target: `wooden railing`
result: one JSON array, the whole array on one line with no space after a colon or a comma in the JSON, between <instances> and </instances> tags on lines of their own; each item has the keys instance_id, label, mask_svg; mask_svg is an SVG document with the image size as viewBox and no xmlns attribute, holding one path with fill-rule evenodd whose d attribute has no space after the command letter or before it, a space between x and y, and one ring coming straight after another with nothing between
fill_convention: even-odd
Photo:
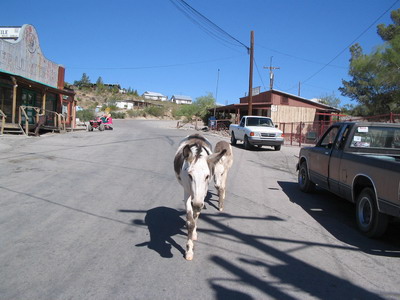
<instances>
[{"instance_id":1,"label":"wooden railing","mask_svg":"<svg viewBox=\"0 0 400 300\"><path fill-rule=\"evenodd\" d=\"M29 117L26 111L30 109L35 111L35 114L30 117L35 119L35 124L57 128L60 132L66 130L65 117L64 115L53 111L43 109L38 107L30 106L19 106L19 122L25 129L25 134L28 134L29 130Z\"/></svg>"},{"instance_id":2,"label":"wooden railing","mask_svg":"<svg viewBox=\"0 0 400 300\"><path fill-rule=\"evenodd\" d=\"M4 114L2 110L0 110L1 124L0 135L3 135L5 124L6 115Z\"/></svg>"}]
</instances>

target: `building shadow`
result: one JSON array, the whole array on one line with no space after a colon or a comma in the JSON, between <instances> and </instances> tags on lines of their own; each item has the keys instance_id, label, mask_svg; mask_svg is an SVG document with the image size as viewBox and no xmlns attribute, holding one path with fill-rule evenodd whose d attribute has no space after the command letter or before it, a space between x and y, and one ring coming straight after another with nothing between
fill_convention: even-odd
<instances>
[{"instance_id":1,"label":"building shadow","mask_svg":"<svg viewBox=\"0 0 400 300\"><path fill-rule=\"evenodd\" d=\"M277 181L284 192L292 202L298 205L337 239L349 245L352 245L364 252L373 255L393 257L400 257L400 242L398 238L400 230L398 223L389 224L387 232L380 239L371 239L361 234L357 229L355 217L355 208L354 204L327 191L318 188L314 193L304 193L299 190L297 183L291 182Z\"/></svg>"},{"instance_id":2,"label":"building shadow","mask_svg":"<svg viewBox=\"0 0 400 300\"><path fill-rule=\"evenodd\" d=\"M180 212L174 209L162 206L162 207L153 208L147 211L144 221L140 219L133 220L132 223L136 225L140 225L147 226L149 231L150 240L136 245L138 247L146 246L150 249L156 251L161 257L168 258L174 257L171 250L174 246L184 257L185 251L172 237L179 234L186 235L182 230L185 225L185 220L180 216L184 215L184 212Z\"/></svg>"}]
</instances>

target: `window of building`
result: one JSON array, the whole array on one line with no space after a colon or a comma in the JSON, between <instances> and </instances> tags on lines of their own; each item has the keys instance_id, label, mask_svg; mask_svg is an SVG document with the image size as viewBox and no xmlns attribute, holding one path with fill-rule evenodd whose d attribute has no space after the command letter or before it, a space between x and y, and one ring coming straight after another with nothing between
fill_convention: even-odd
<instances>
[{"instance_id":1,"label":"window of building","mask_svg":"<svg viewBox=\"0 0 400 300\"><path fill-rule=\"evenodd\" d=\"M9 120L11 120L12 114L12 90L11 86L4 85L0 85L0 109L6 116Z\"/></svg>"}]
</instances>

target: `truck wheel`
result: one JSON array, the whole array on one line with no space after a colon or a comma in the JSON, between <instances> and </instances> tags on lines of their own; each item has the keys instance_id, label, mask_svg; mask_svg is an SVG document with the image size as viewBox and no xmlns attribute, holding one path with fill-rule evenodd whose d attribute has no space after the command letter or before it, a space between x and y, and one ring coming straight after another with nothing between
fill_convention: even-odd
<instances>
[{"instance_id":1,"label":"truck wheel","mask_svg":"<svg viewBox=\"0 0 400 300\"><path fill-rule=\"evenodd\" d=\"M298 176L298 183L300 190L306 193L313 192L315 189L315 183L313 183L310 179L308 174L308 170L306 162L302 162L299 169Z\"/></svg>"},{"instance_id":2,"label":"truck wheel","mask_svg":"<svg viewBox=\"0 0 400 300\"><path fill-rule=\"evenodd\" d=\"M100 124L99 127L99 128L100 131L104 131L105 129L105 125L104 124Z\"/></svg>"},{"instance_id":3,"label":"truck wheel","mask_svg":"<svg viewBox=\"0 0 400 300\"><path fill-rule=\"evenodd\" d=\"M379 237L385 233L388 223L388 216L385 214L379 212L377 208L374 191L370 188L364 188L357 199L356 206L356 218L358 229L365 235L372 238L375 237Z\"/></svg>"},{"instance_id":4,"label":"truck wheel","mask_svg":"<svg viewBox=\"0 0 400 300\"><path fill-rule=\"evenodd\" d=\"M231 145L236 145L237 141L233 132L231 132Z\"/></svg>"},{"instance_id":5,"label":"truck wheel","mask_svg":"<svg viewBox=\"0 0 400 300\"><path fill-rule=\"evenodd\" d=\"M274 146L274 150L276 151L280 151L281 149L281 145L277 145L279 146Z\"/></svg>"},{"instance_id":6,"label":"truck wheel","mask_svg":"<svg viewBox=\"0 0 400 300\"><path fill-rule=\"evenodd\" d=\"M88 132L89 131L93 131L93 127L89 124L87 127Z\"/></svg>"},{"instance_id":7,"label":"truck wheel","mask_svg":"<svg viewBox=\"0 0 400 300\"><path fill-rule=\"evenodd\" d=\"M244 138L244 147L246 150L250 150L251 149L251 145L248 140L248 138L246 135Z\"/></svg>"}]
</instances>

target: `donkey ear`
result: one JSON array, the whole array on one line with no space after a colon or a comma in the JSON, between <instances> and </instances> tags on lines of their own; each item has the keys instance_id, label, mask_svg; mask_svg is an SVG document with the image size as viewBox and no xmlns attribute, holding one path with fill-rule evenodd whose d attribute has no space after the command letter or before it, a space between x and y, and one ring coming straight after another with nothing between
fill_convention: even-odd
<instances>
[{"instance_id":1,"label":"donkey ear","mask_svg":"<svg viewBox=\"0 0 400 300\"><path fill-rule=\"evenodd\" d=\"M220 152L216 153L214 153L208 156L207 161L210 171L211 169L211 171L213 175L214 171L215 166L218 162L225 154L227 151L227 149L225 149Z\"/></svg>"},{"instance_id":2,"label":"donkey ear","mask_svg":"<svg viewBox=\"0 0 400 300\"><path fill-rule=\"evenodd\" d=\"M192 153L191 149L189 145L186 145L183 149L182 151L183 155L184 158L189 161L190 159L191 161Z\"/></svg>"}]
</instances>

